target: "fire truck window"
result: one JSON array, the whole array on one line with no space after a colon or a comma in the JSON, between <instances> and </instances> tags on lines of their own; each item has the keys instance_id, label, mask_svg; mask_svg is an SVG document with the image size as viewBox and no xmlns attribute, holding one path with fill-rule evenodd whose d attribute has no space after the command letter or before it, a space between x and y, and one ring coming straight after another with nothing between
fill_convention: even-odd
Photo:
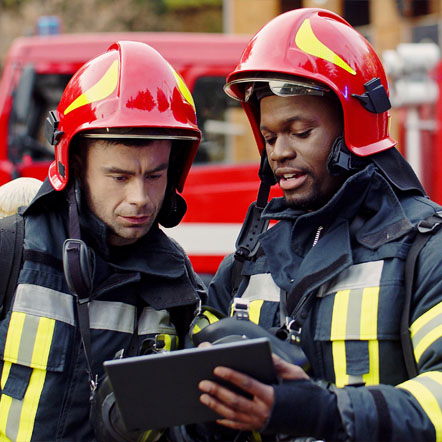
<instances>
[{"instance_id":1,"label":"fire truck window","mask_svg":"<svg viewBox=\"0 0 442 442\"><path fill-rule=\"evenodd\" d=\"M19 121L11 114L10 126L9 155L19 161L23 155L29 155L35 160L48 160L53 159L53 147L47 141L44 135L44 124L49 110L52 110L56 108L61 97L62 93L70 78L70 75L45 74L37 74L35 77L29 104L26 121Z\"/></svg>"},{"instance_id":2,"label":"fire truck window","mask_svg":"<svg viewBox=\"0 0 442 442\"><path fill-rule=\"evenodd\" d=\"M202 141L195 159L195 163L220 163L232 161L230 142L232 135L237 135L241 130L235 122L231 115L231 109L240 107L239 103L229 97L224 93L223 88L225 81L225 77L216 77L201 77L196 81L192 93L195 103L198 122L198 125L202 132Z\"/></svg>"}]
</instances>

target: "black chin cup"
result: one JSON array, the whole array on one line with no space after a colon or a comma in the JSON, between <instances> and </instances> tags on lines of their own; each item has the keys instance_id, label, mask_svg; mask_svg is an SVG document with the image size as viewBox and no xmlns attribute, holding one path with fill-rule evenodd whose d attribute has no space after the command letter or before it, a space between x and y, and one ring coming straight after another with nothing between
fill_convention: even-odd
<instances>
[{"instance_id":1,"label":"black chin cup","mask_svg":"<svg viewBox=\"0 0 442 442\"><path fill-rule=\"evenodd\" d=\"M162 207L156 220L164 227L169 228L174 227L179 224L185 214L187 210L187 205L183 197L177 193L175 189L171 189L173 190L167 192L165 197L163 203Z\"/></svg>"},{"instance_id":2,"label":"black chin cup","mask_svg":"<svg viewBox=\"0 0 442 442\"><path fill-rule=\"evenodd\" d=\"M334 140L327 162L327 166L329 173L333 176L339 176L348 175L364 168L368 161L363 157L358 157L349 150L345 144L344 137L340 136Z\"/></svg>"}]
</instances>

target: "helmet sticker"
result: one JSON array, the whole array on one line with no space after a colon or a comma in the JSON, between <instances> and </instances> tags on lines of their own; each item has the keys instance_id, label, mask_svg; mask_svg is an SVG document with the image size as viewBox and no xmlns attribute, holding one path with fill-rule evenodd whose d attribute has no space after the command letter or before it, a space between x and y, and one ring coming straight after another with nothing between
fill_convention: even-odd
<instances>
[{"instance_id":1,"label":"helmet sticker","mask_svg":"<svg viewBox=\"0 0 442 442\"><path fill-rule=\"evenodd\" d=\"M100 80L94 85L78 97L64 110L64 116L73 110L88 104L102 100L112 94L118 83L118 61L115 60Z\"/></svg>"},{"instance_id":2,"label":"helmet sticker","mask_svg":"<svg viewBox=\"0 0 442 442\"><path fill-rule=\"evenodd\" d=\"M188 103L195 109L195 106L193 98L187 86L184 81L181 77L169 63L169 65L174 75L177 82L178 88L181 93Z\"/></svg>"},{"instance_id":3,"label":"helmet sticker","mask_svg":"<svg viewBox=\"0 0 442 442\"><path fill-rule=\"evenodd\" d=\"M357 73L338 55L330 49L317 38L312 29L309 19L305 19L298 31L295 37L296 44L300 49L309 54L330 62L340 67L353 75Z\"/></svg>"}]
</instances>

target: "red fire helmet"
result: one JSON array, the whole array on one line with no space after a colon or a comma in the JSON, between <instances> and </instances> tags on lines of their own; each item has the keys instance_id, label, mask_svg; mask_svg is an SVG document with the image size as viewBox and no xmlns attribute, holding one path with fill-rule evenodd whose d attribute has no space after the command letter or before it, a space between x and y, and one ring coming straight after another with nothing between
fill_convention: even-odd
<instances>
[{"instance_id":1,"label":"red fire helmet","mask_svg":"<svg viewBox=\"0 0 442 442\"><path fill-rule=\"evenodd\" d=\"M144 42L120 41L111 45L107 52L89 61L76 72L66 87L56 111L51 111L46 123L46 134L49 140L55 147L55 159L49 169L49 179L55 190L62 190L69 181L69 146L74 136L79 135L97 138L128 139L168 139L180 141L179 148L186 151L180 155L181 161L177 171L176 184L177 191L181 191L200 142L201 133L196 124L195 106L191 95L182 78L158 52Z\"/></svg>"},{"instance_id":2,"label":"red fire helmet","mask_svg":"<svg viewBox=\"0 0 442 442\"><path fill-rule=\"evenodd\" d=\"M396 142L389 134L390 105L386 75L380 60L370 43L346 21L338 15L330 11L316 8L301 8L284 13L271 20L251 39L234 71L228 75L225 90L228 95L236 99L240 100L252 126L259 150L263 150L264 142L259 130L259 109L255 100L249 100L253 87L260 82L266 82L276 95L297 95L296 90L300 93L319 95L332 91L339 99L343 110L345 142L348 148L358 156L367 156L394 147Z\"/></svg>"}]
</instances>

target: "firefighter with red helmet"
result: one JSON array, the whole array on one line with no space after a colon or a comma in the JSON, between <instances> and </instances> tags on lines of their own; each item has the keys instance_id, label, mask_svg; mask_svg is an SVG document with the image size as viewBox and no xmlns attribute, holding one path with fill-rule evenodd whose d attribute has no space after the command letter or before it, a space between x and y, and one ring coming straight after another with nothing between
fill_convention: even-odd
<instances>
[{"instance_id":1,"label":"firefighter with red helmet","mask_svg":"<svg viewBox=\"0 0 442 442\"><path fill-rule=\"evenodd\" d=\"M25 225L24 258L12 307L0 324L1 363L0 436L2 440L32 441L113 440L158 440L164 432L158 430L135 434L128 433L120 420L109 385L104 376L103 361L121 357L183 348L185 334L196 309L205 295L204 288L181 247L164 234L159 225L170 227L178 224L186 210L185 201L180 195L200 140L193 100L183 80L158 52L144 43L120 41L80 68L67 85L56 111L50 112L46 125L46 135L55 149L55 159L49 169L48 177L32 202L22 213Z\"/></svg>"},{"instance_id":2,"label":"firefighter with red helmet","mask_svg":"<svg viewBox=\"0 0 442 442\"><path fill-rule=\"evenodd\" d=\"M249 320L277 334L303 351L308 362L302 368L277 359L276 368L283 382L271 386L224 367L214 370L218 377L245 390L250 396L242 396L215 382L206 380L200 383L201 401L220 415L219 423L227 428L243 432L256 440L301 440L366 441L434 441L442 439L442 305L441 234L431 235L418 256L410 301L406 302L408 269L405 264L419 221L433 214L438 219L441 207L429 199L411 168L395 147L396 143L389 134L390 105L387 80L379 58L367 40L338 15L323 9L300 8L283 14L270 21L250 40L236 68L227 78L225 93L241 102L253 129L262 158L260 173L262 185L238 240L236 253L225 258L209 287L209 305L227 315ZM277 182L284 195L266 204L269 186ZM215 326L218 332L222 320L203 329L204 338L209 341ZM272 227L265 229L268 221L277 221ZM407 339L412 353L405 353Z\"/></svg>"}]
</instances>

